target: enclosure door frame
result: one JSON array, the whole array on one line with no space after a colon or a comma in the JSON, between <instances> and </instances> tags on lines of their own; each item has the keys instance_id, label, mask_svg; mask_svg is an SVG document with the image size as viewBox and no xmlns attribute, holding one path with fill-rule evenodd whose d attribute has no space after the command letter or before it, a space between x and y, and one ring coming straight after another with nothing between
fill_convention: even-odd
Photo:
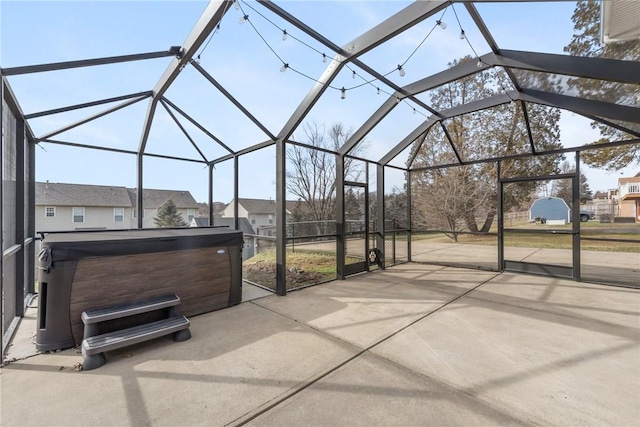
<instances>
[{"instance_id":1,"label":"enclosure door frame","mask_svg":"<svg viewBox=\"0 0 640 427\"><path fill-rule=\"evenodd\" d=\"M579 160L578 153L576 153L576 165L574 173L537 176L529 176L506 178L501 177L499 163L498 164L498 263L501 271L508 271L564 278L571 278L577 281L581 281L580 258L580 236L579 169ZM504 228L504 197L505 185L511 183L535 181L548 181L570 179L572 189L571 230L563 229L546 229L541 230ZM572 235L572 263L571 267L520 261L505 260L504 243L505 231L513 233L532 234Z\"/></svg>"},{"instance_id":2,"label":"enclosure door frame","mask_svg":"<svg viewBox=\"0 0 640 427\"><path fill-rule=\"evenodd\" d=\"M361 231L349 231L345 219L344 234L344 275L346 276L369 271L369 202L368 183L362 183L349 181L344 183L343 190L343 194L346 195L349 188L355 188L364 191L364 229ZM348 238L351 236L360 236L363 240L363 254L362 252L363 262L349 263L349 265L346 261ZM368 176L366 180L368 181Z\"/></svg>"}]
</instances>

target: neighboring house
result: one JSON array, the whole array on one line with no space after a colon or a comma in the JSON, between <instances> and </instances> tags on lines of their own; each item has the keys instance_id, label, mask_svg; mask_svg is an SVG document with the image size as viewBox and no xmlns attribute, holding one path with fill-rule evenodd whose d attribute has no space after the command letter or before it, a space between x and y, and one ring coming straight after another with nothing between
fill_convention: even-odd
<instances>
[{"instance_id":1,"label":"neighboring house","mask_svg":"<svg viewBox=\"0 0 640 427\"><path fill-rule=\"evenodd\" d=\"M618 178L618 212L617 216L621 217L634 218L635 222L640 222L640 172L633 177L623 178Z\"/></svg>"},{"instance_id":2,"label":"neighboring house","mask_svg":"<svg viewBox=\"0 0 640 427\"><path fill-rule=\"evenodd\" d=\"M136 195L136 190L117 186L106 186L41 182L36 182L35 189L36 231L59 231L109 229L126 229L137 228ZM177 206L179 212L187 223L197 214L197 203L188 191L159 190L145 189L143 193L144 213L143 228L155 228L154 218L158 208L170 198Z\"/></svg>"},{"instance_id":3,"label":"neighboring house","mask_svg":"<svg viewBox=\"0 0 640 427\"><path fill-rule=\"evenodd\" d=\"M275 236L275 224L276 205L274 200L238 198L238 217L247 219L257 235ZM221 218L234 218L234 199L221 212ZM291 213L289 209L286 210L287 222Z\"/></svg>"}]
</instances>

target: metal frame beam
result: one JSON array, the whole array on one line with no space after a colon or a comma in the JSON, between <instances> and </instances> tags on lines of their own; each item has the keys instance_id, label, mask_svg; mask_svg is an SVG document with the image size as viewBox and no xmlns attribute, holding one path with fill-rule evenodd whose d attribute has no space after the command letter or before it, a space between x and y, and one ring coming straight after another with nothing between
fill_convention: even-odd
<instances>
[{"instance_id":1,"label":"metal frame beam","mask_svg":"<svg viewBox=\"0 0 640 427\"><path fill-rule=\"evenodd\" d=\"M303 100L279 133L277 139L288 139L343 67L361 55L376 47L425 19L448 5L447 1L438 0L429 2L415 2L355 39L336 51L341 52L336 55L317 82ZM274 9L272 4L270 9Z\"/></svg>"},{"instance_id":2,"label":"metal frame beam","mask_svg":"<svg viewBox=\"0 0 640 427\"><path fill-rule=\"evenodd\" d=\"M515 95L518 99L525 101L559 108L575 112L583 115L598 116L603 118L635 123L640 123L640 108L600 101L563 95L531 89L523 89L522 92Z\"/></svg>"},{"instance_id":3,"label":"metal frame beam","mask_svg":"<svg viewBox=\"0 0 640 427\"><path fill-rule=\"evenodd\" d=\"M175 105L175 104L165 97L163 97L160 99L166 103L204 133L212 139L231 154L234 154L234 151L231 149L218 138L209 131L203 126L184 111Z\"/></svg>"},{"instance_id":4,"label":"metal frame beam","mask_svg":"<svg viewBox=\"0 0 640 427\"><path fill-rule=\"evenodd\" d=\"M632 84L640 84L640 62L590 57L583 57L553 54L511 50L501 50L498 55L492 56L487 59L490 65L547 73L559 74L577 77Z\"/></svg>"},{"instance_id":5,"label":"metal frame beam","mask_svg":"<svg viewBox=\"0 0 640 427\"><path fill-rule=\"evenodd\" d=\"M120 96L84 103L38 112L25 115L25 120L66 112L74 110L86 108L105 104L129 99L139 97L147 97L152 95L152 91L144 91L121 96Z\"/></svg>"},{"instance_id":6,"label":"metal frame beam","mask_svg":"<svg viewBox=\"0 0 640 427\"><path fill-rule=\"evenodd\" d=\"M275 136L254 116L234 97L201 66L200 64L193 60L190 60L189 63L203 76L213 85L231 102L248 118L270 138L275 140Z\"/></svg>"},{"instance_id":7,"label":"metal frame beam","mask_svg":"<svg viewBox=\"0 0 640 427\"><path fill-rule=\"evenodd\" d=\"M506 93L496 95L441 111L441 115L446 119L462 115L508 103L518 96L518 92L511 91ZM431 116L413 131L378 161L385 166L391 161L419 137L421 133L425 131L438 121L443 119Z\"/></svg>"},{"instance_id":8,"label":"metal frame beam","mask_svg":"<svg viewBox=\"0 0 640 427\"><path fill-rule=\"evenodd\" d=\"M161 98L160 102L161 104L185 136L200 155L204 161L208 163L208 159L206 157L184 127L165 103L164 103Z\"/></svg>"},{"instance_id":9,"label":"metal frame beam","mask_svg":"<svg viewBox=\"0 0 640 427\"><path fill-rule=\"evenodd\" d=\"M172 47L168 50L138 54L134 54L100 58L53 63L5 68L1 69L2 74L6 76L20 75L34 73L44 72L84 67L136 61L150 59L173 56L179 53L179 47Z\"/></svg>"},{"instance_id":10,"label":"metal frame beam","mask_svg":"<svg viewBox=\"0 0 640 427\"><path fill-rule=\"evenodd\" d=\"M216 27L228 9L233 0L211 0L185 41L179 53L171 62L160 78L153 90L153 95L146 116L139 147L139 154L144 152L158 101L165 93L184 67L206 40L209 35ZM141 191L138 198L142 199Z\"/></svg>"},{"instance_id":11,"label":"metal frame beam","mask_svg":"<svg viewBox=\"0 0 640 427\"><path fill-rule=\"evenodd\" d=\"M59 134L102 117L119 110L134 104L143 100L149 97L149 95L145 95L129 100L97 113L78 121L56 130L43 135L37 138L39 140L43 140Z\"/></svg>"}]
</instances>

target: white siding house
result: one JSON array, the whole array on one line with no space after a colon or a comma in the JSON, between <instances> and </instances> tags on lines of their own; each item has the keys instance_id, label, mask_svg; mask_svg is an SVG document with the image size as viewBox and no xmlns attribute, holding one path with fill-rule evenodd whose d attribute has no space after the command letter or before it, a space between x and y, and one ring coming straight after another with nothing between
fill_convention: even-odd
<instances>
[{"instance_id":1,"label":"white siding house","mask_svg":"<svg viewBox=\"0 0 640 427\"><path fill-rule=\"evenodd\" d=\"M271 235L275 236L275 229L276 205L274 200L238 198L238 218L247 218L251 226L258 235ZM234 202L233 200L220 212L221 218L234 218ZM287 222L289 219L290 212L286 210Z\"/></svg>"},{"instance_id":2,"label":"white siding house","mask_svg":"<svg viewBox=\"0 0 640 427\"><path fill-rule=\"evenodd\" d=\"M36 182L36 231L64 231L98 229L126 229L137 228L136 207L136 190L124 187L55 183L44 183ZM170 199L175 203L184 220L188 225L197 212L197 203L188 191L161 190L143 189L144 218L143 223L143 228L155 228L154 218L159 207Z\"/></svg>"}]
</instances>

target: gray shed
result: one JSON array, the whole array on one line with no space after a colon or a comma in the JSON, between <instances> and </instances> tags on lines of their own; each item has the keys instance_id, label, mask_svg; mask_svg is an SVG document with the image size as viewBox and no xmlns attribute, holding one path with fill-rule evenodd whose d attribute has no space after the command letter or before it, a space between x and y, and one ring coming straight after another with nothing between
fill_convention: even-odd
<instances>
[{"instance_id":1,"label":"gray shed","mask_svg":"<svg viewBox=\"0 0 640 427\"><path fill-rule=\"evenodd\" d=\"M547 220L565 220L566 222L570 222L570 209L566 202L562 198L552 197L548 197L535 200L532 205L529 211L529 219L532 220L536 218L544 218Z\"/></svg>"}]
</instances>

